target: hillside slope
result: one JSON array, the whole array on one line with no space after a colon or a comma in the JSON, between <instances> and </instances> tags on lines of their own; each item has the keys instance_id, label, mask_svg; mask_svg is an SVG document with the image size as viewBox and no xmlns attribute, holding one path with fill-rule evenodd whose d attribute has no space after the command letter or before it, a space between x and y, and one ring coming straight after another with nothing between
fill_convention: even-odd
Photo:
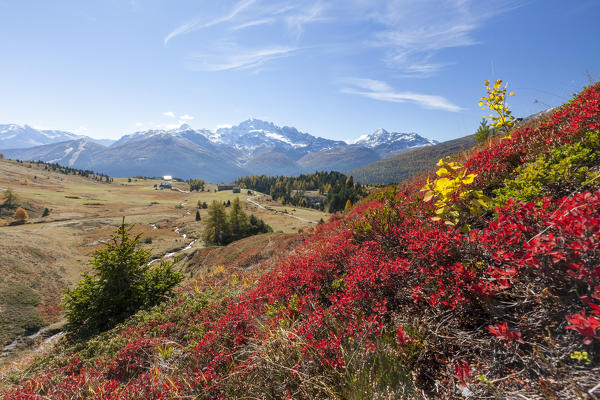
<instances>
[{"instance_id":1,"label":"hillside slope","mask_svg":"<svg viewBox=\"0 0 600 400\"><path fill-rule=\"evenodd\" d=\"M452 155L471 148L476 145L476 141L473 134L464 137L432 145L411 150L390 158L378 161L347 171L347 175L353 176L354 180L363 184L369 184L382 183L386 184L403 181L419 173L425 172L435 166L439 159Z\"/></svg>"},{"instance_id":2,"label":"hillside slope","mask_svg":"<svg viewBox=\"0 0 600 400\"><path fill-rule=\"evenodd\" d=\"M298 162L303 168L303 170L311 172L323 170L334 171L344 171L359 165L365 165L379 159L378 154L373 150L366 147L353 145L343 146L326 149L314 153L310 153L301 158Z\"/></svg>"},{"instance_id":3,"label":"hillside slope","mask_svg":"<svg viewBox=\"0 0 600 400\"><path fill-rule=\"evenodd\" d=\"M434 186L434 197L418 193L426 181L420 178L376 193L341 216L334 216L272 270L254 281L250 275L236 275L223 284L203 291L200 285L151 310L141 312L122 325L85 343L62 342L62 346L12 380L14 387L3 395L5 399L82 398L110 399L243 398L277 399L466 398L593 398L600 369L600 156L600 82L582 92L575 100L556 110L548 122L514 131L510 139L498 140L429 177Z\"/></svg>"},{"instance_id":4,"label":"hillside slope","mask_svg":"<svg viewBox=\"0 0 600 400\"><path fill-rule=\"evenodd\" d=\"M104 151L96 154L90 161L90 168L96 171L101 171L112 176L120 176L125 170L129 176L144 175L142 176L157 176L170 175L186 179L192 177L201 177L210 182L230 181L247 172L241 168L233 160L214 152L209 148L203 147L185 138L166 134L157 134L147 137L135 138L123 144L115 144Z\"/></svg>"}]
</instances>

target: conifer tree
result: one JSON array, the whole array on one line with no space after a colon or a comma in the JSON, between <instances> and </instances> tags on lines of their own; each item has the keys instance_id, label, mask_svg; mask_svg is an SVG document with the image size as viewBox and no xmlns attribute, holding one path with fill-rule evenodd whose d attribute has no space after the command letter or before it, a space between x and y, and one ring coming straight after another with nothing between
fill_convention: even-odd
<instances>
[{"instance_id":1,"label":"conifer tree","mask_svg":"<svg viewBox=\"0 0 600 400\"><path fill-rule=\"evenodd\" d=\"M232 240L237 240L245 237L249 229L248 217L242 209L239 198L237 196L233 201L229 215L229 224L231 232Z\"/></svg>"},{"instance_id":2,"label":"conifer tree","mask_svg":"<svg viewBox=\"0 0 600 400\"><path fill-rule=\"evenodd\" d=\"M166 295L170 294L172 290L183 278L182 274L176 270L173 262L162 262L158 265L149 264L151 251L138 246L141 235L130 236L131 226L126 225L123 218L123 222L105 248L95 252L90 261L93 270L93 274L83 273L83 278L74 289L66 291L63 298L67 321L65 328L69 334L78 337L86 337L109 329L140 309L155 305Z\"/></svg>"},{"instance_id":3,"label":"conifer tree","mask_svg":"<svg viewBox=\"0 0 600 400\"><path fill-rule=\"evenodd\" d=\"M204 225L203 240L208 244L224 245L230 242L230 233L229 224L227 220L227 216L224 205L218 201L214 200L208 208L208 216L205 220Z\"/></svg>"},{"instance_id":4,"label":"conifer tree","mask_svg":"<svg viewBox=\"0 0 600 400\"><path fill-rule=\"evenodd\" d=\"M18 197L14 192L13 190L9 189L7 189L4 194L4 200L3 205L10 209L18 205L19 202Z\"/></svg>"},{"instance_id":5,"label":"conifer tree","mask_svg":"<svg viewBox=\"0 0 600 400\"><path fill-rule=\"evenodd\" d=\"M199 210L196 211L195 219L196 221L200 221L201 220L201 216L200 215Z\"/></svg>"},{"instance_id":6,"label":"conifer tree","mask_svg":"<svg viewBox=\"0 0 600 400\"><path fill-rule=\"evenodd\" d=\"M488 138L492 136L492 129L488 126L487 121L485 118L483 118L478 129L475 134L475 138L477 142L481 143L485 142Z\"/></svg>"}]
</instances>

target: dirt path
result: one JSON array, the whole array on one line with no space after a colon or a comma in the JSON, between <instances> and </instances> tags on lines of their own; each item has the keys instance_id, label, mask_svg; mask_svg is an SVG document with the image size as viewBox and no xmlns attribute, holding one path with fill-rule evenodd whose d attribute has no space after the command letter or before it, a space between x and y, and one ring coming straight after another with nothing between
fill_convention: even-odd
<instances>
[{"instance_id":1,"label":"dirt path","mask_svg":"<svg viewBox=\"0 0 600 400\"><path fill-rule=\"evenodd\" d=\"M257 194L257 195L250 197L247 198L246 201L254 205L255 205L261 209L271 211L275 213L283 215L308 223L317 224L317 222L300 217L290 214L271 209L264 206L253 199L255 199L263 195L264 194Z\"/></svg>"}]
</instances>

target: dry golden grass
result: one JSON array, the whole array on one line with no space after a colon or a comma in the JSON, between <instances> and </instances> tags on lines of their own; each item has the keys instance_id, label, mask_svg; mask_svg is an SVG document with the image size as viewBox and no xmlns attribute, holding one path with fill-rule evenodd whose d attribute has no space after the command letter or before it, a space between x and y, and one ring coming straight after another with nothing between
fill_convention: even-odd
<instances>
[{"instance_id":1,"label":"dry golden grass","mask_svg":"<svg viewBox=\"0 0 600 400\"><path fill-rule=\"evenodd\" d=\"M101 183L88 178L47 171L35 164L23 164L10 160L0 160L0 204L2 203L4 190L10 188L15 192L30 217L25 225L10 226L14 211L0 213L0 273L6 281L25 285L40 296L40 304L35 308L46 324L61 320L60 298L62 291L79 280L81 273L89 269L88 258L109 239L125 215L127 223L135 224L133 233L142 235L142 243L146 237L152 238L152 243L143 243L157 257L184 248L193 240L201 237L202 223L194 220L198 202L227 201L239 197L247 213L252 213L273 227L275 232L292 233L309 229L315 225L272 211L261 209L247 202L247 193L235 194L230 191L215 192L216 185L207 185L207 191L187 193L188 185L178 181L173 187L181 190L154 190L154 184L160 184L161 180L116 178L112 184ZM240 244L240 251L234 250L237 244L231 244L225 254L252 254L246 261L263 259L265 255L271 255L277 247L272 240L252 239ZM329 216L314 210L303 210L296 207L292 214L316 221ZM184 256L204 247L199 239L191 248L179 255ZM222 254L223 263L240 264ZM199 209L201 218L207 218L207 209ZM51 211L48 216L42 217L44 207Z\"/></svg>"}]
</instances>

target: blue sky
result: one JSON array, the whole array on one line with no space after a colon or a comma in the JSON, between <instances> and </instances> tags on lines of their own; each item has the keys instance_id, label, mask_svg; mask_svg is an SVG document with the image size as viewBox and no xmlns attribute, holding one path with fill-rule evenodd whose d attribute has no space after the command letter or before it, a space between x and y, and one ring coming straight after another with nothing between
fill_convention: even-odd
<instances>
[{"instance_id":1,"label":"blue sky","mask_svg":"<svg viewBox=\"0 0 600 400\"><path fill-rule=\"evenodd\" d=\"M478 98L483 95L483 79L504 79L516 94L509 104L519 117L565 102L592 79L600 80L600 0L493 1L361 0L328 1L310 0L275 1L257 0L212 1L138 0L66 1L0 0L0 123L20 123L42 128L68 130L100 138L117 138L126 133L153 128L169 128L185 122L196 128L213 128L227 124L235 124L252 116L328 138L350 140L381 127L395 131L415 131L426 137L442 141L473 133L485 112L477 107Z\"/></svg>"}]
</instances>

